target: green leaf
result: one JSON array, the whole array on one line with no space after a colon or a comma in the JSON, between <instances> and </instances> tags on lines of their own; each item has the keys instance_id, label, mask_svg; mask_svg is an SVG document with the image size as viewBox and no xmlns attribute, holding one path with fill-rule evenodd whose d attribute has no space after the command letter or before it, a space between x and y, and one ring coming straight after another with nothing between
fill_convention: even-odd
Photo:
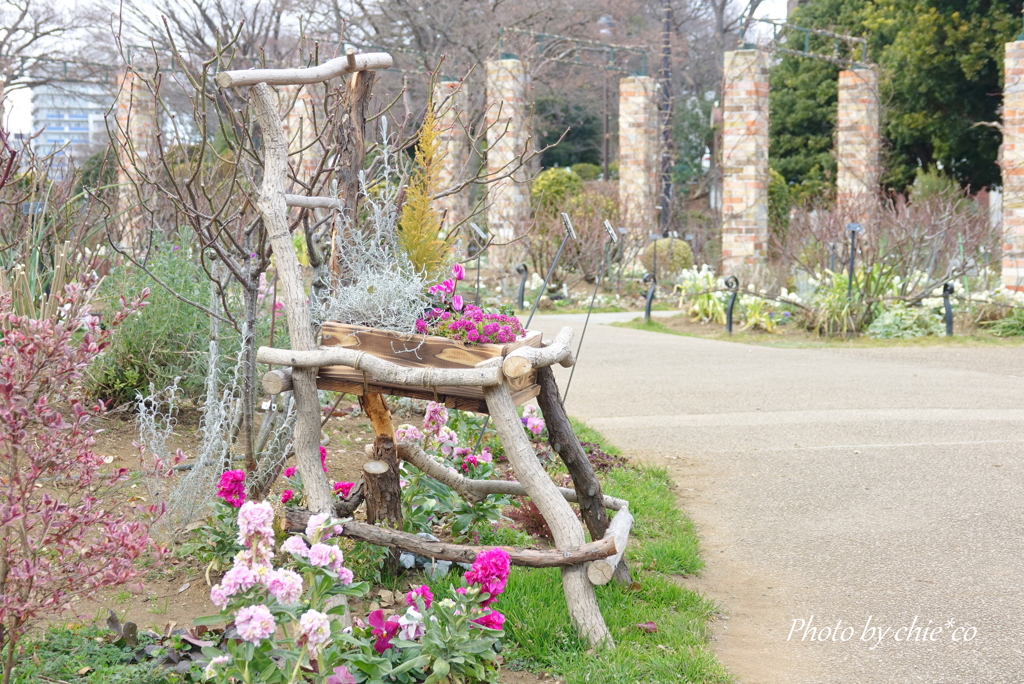
<instances>
[{"instance_id":1,"label":"green leaf","mask_svg":"<svg viewBox=\"0 0 1024 684\"><path fill-rule=\"evenodd\" d=\"M195 618L192 623L196 626L206 626L223 624L230 621L231 617L223 613L220 614Z\"/></svg>"}]
</instances>

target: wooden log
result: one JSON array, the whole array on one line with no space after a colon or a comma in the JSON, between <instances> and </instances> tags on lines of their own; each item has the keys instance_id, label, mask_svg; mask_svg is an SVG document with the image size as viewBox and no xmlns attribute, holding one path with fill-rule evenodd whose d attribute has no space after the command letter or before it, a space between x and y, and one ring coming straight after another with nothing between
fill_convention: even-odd
<instances>
[{"instance_id":1,"label":"wooden log","mask_svg":"<svg viewBox=\"0 0 1024 684\"><path fill-rule=\"evenodd\" d=\"M386 460L370 460L363 465L363 476L365 488L366 517L370 525L382 521L394 529L402 529L401 490L398 485L397 468L393 468ZM386 448L377 449L377 454L382 455ZM381 437L379 441L383 443L391 441ZM390 442L390 448L394 450L394 443Z\"/></svg>"},{"instance_id":2,"label":"wooden log","mask_svg":"<svg viewBox=\"0 0 1024 684\"><path fill-rule=\"evenodd\" d=\"M429 456L417 445L411 443L398 443L398 457L415 466L429 476L451 487L464 499L471 502L479 501L491 494L518 496L527 496L526 489L518 482L503 480L476 480L467 478ZM628 506L628 501L604 495L601 500L604 506L616 511ZM579 494L573 489L558 487L557 491L569 502L577 502ZM601 538L603 534L591 538Z\"/></svg>"},{"instance_id":3,"label":"wooden log","mask_svg":"<svg viewBox=\"0 0 1024 684\"><path fill-rule=\"evenodd\" d=\"M365 483L361 477L355 484L350 492L348 497L336 503L334 507L334 516L344 518L352 516L355 511L364 501Z\"/></svg>"},{"instance_id":4,"label":"wooden log","mask_svg":"<svg viewBox=\"0 0 1024 684\"><path fill-rule=\"evenodd\" d=\"M343 530L342 535L355 540L402 550L436 560L444 560L463 563L472 563L479 552L493 547L482 547L430 541L411 533L379 527L356 521L342 522ZM507 552L513 565L537 568L577 565L606 557L615 553L615 543L613 539L603 539L568 549L530 549L504 546L498 547ZM286 511L286 530L290 533L300 533L304 530L310 516L310 512L289 507Z\"/></svg>"},{"instance_id":5,"label":"wooden log","mask_svg":"<svg viewBox=\"0 0 1024 684\"><path fill-rule=\"evenodd\" d=\"M286 311L291 347L299 352L316 349L301 269L296 255L289 227L288 212L285 200L285 181L288 171L288 145L275 101L267 83L252 80L255 84L251 91L255 114L261 128L264 150L264 166L262 182L257 202L274 256L278 275L278 292ZM320 424L320 406L316 383L316 372L313 368L293 369L292 377L296 414L293 436L293 447L297 460L297 467L304 483L304 492L311 509L319 513L331 513L334 503L334 497L319 460Z\"/></svg>"},{"instance_id":6,"label":"wooden log","mask_svg":"<svg viewBox=\"0 0 1024 684\"><path fill-rule=\"evenodd\" d=\"M502 379L501 369L497 367L479 367L459 369L450 369L429 367L417 368L407 368L360 351L335 347L301 351L260 347L257 353L257 362L273 365L289 366L295 369L314 369L324 366L343 365L366 372L368 377L378 382L406 386L427 387L450 386L496 386Z\"/></svg>"},{"instance_id":7,"label":"wooden log","mask_svg":"<svg viewBox=\"0 0 1024 684\"><path fill-rule=\"evenodd\" d=\"M339 199L330 197L310 196L290 194L286 194L285 199L288 206L304 208L319 208L334 209L340 211L344 208L344 203Z\"/></svg>"},{"instance_id":8,"label":"wooden log","mask_svg":"<svg viewBox=\"0 0 1024 684\"><path fill-rule=\"evenodd\" d=\"M297 85L323 82L337 76L359 71L391 68L393 61L392 57L386 53L367 53L335 58L314 67L285 69L258 69L223 71L218 73L214 80L220 88L253 86L262 83L269 85Z\"/></svg>"},{"instance_id":9,"label":"wooden log","mask_svg":"<svg viewBox=\"0 0 1024 684\"><path fill-rule=\"evenodd\" d=\"M616 571L622 561L628 542L630 533L634 520L627 507L617 512L608 526L604 539L615 539L616 554L592 563L587 567L587 576L594 585L605 585L616 575Z\"/></svg>"},{"instance_id":10,"label":"wooden log","mask_svg":"<svg viewBox=\"0 0 1024 684\"><path fill-rule=\"evenodd\" d=\"M572 548L582 546L585 540L583 530L573 511L545 471L525 435L507 383L485 388L484 393L495 428L505 448L505 453L519 480L549 526L557 546L561 548ZM614 643L597 604L594 588L587 577L585 568L578 566L562 568L562 584L569 614L576 629L594 647L613 647Z\"/></svg>"},{"instance_id":11,"label":"wooden log","mask_svg":"<svg viewBox=\"0 0 1024 684\"><path fill-rule=\"evenodd\" d=\"M269 370L262 378L262 387L267 394L274 395L283 393L292 389L293 385L291 368Z\"/></svg>"},{"instance_id":12,"label":"wooden log","mask_svg":"<svg viewBox=\"0 0 1024 684\"><path fill-rule=\"evenodd\" d=\"M509 353L505 358L503 364L504 375L509 378L517 378L522 377L537 369L558 363L564 367L571 367L575 361L570 347L573 335L573 329L567 326L562 328L551 344L540 348L532 347L521 347Z\"/></svg>"},{"instance_id":13,"label":"wooden log","mask_svg":"<svg viewBox=\"0 0 1024 684\"><path fill-rule=\"evenodd\" d=\"M603 502L603 494L601 485L586 454L574 432L570 421L564 410L552 369L548 367L538 368L537 376L540 393L538 397L538 404L544 416L549 437L549 443L565 464L573 481L574 487L578 497L581 515L590 533L592 539L598 539L603 537L608 526L608 519Z\"/></svg>"}]
</instances>

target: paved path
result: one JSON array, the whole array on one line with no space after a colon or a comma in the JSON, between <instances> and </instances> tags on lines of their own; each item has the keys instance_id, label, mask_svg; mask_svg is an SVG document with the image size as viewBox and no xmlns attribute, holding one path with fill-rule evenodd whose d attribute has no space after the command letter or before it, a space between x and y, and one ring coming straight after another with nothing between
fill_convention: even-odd
<instances>
[{"instance_id":1,"label":"paved path","mask_svg":"<svg viewBox=\"0 0 1024 684\"><path fill-rule=\"evenodd\" d=\"M681 502L698 525L707 566L702 575L685 581L721 603L724 618L714 624L717 653L742 684L1024 683L1024 348L777 349L614 328L592 320L567 402L568 412L587 421L632 455L668 466L680 488ZM554 332L564 322L580 329L582 321L539 316L532 327ZM563 389L567 372L558 372Z\"/></svg>"}]
</instances>

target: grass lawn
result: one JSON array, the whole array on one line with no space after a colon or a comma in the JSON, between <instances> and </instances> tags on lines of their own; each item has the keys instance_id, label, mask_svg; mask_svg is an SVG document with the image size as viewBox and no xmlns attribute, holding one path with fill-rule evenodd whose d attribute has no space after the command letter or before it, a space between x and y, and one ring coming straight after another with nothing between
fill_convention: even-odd
<instances>
[{"instance_id":1,"label":"grass lawn","mask_svg":"<svg viewBox=\"0 0 1024 684\"><path fill-rule=\"evenodd\" d=\"M532 570L514 567L498 609L506 613L504 654L508 667L552 672L572 684L610 684L680 682L720 683L733 681L709 649L707 623L716 609L713 603L681 585L673 576L695 573L702 567L694 525L678 510L667 473L662 469L643 467L615 469L602 478L606 493L629 500L635 521L627 556L635 583L624 587L613 582L596 589L599 604L617 647L613 650L595 653L571 630L558 569ZM607 451L613 451L595 430L573 421L580 440L601 443ZM653 621L658 631L649 633L636 625Z\"/></svg>"}]
</instances>

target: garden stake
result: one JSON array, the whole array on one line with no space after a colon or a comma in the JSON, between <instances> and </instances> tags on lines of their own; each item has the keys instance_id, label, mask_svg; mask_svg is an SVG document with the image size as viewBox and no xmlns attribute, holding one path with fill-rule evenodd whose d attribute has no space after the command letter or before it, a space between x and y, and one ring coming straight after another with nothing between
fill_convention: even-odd
<instances>
[{"instance_id":1,"label":"garden stake","mask_svg":"<svg viewBox=\"0 0 1024 684\"><path fill-rule=\"evenodd\" d=\"M476 284L475 305L479 307L480 303L481 264L482 253L487 248L484 246L478 250L476 259L477 273ZM478 226L474 223L470 223L471 228L476 232L481 245L486 245L486 236Z\"/></svg>"},{"instance_id":2,"label":"garden stake","mask_svg":"<svg viewBox=\"0 0 1024 684\"><path fill-rule=\"evenodd\" d=\"M950 297L954 292L954 286L952 282L946 282L943 286L942 294L944 302L946 336L953 336L953 315L950 301Z\"/></svg>"},{"instance_id":3,"label":"garden stake","mask_svg":"<svg viewBox=\"0 0 1024 684\"><path fill-rule=\"evenodd\" d=\"M655 293L657 283L652 274L647 274L644 278L643 282L650 282L651 284L646 296L645 313L645 324L650 324L651 316L651 308Z\"/></svg>"},{"instance_id":4,"label":"garden stake","mask_svg":"<svg viewBox=\"0 0 1024 684\"><path fill-rule=\"evenodd\" d=\"M605 244L605 252L601 270L598 273L594 289L583 328L581 334L575 357L578 363L579 356L589 320L595 301L604 271L608 269L612 245L618 242L618 235L607 219L603 224L610 240ZM575 363L570 372L570 376L567 382L565 392L561 399L563 406L568 394L576 365Z\"/></svg>"},{"instance_id":5,"label":"garden stake","mask_svg":"<svg viewBox=\"0 0 1024 684\"><path fill-rule=\"evenodd\" d=\"M848 301L852 301L852 286L854 277L855 265L855 257L856 235L862 230L862 226L858 223L848 223L846 228L850 233L850 254L849 265L848 288Z\"/></svg>"},{"instance_id":6,"label":"garden stake","mask_svg":"<svg viewBox=\"0 0 1024 684\"><path fill-rule=\"evenodd\" d=\"M565 246L569 239L575 240L577 236L574 230L568 215L563 212L560 214L565 230L565 234L554 259L536 299L529 317L523 329L528 329L533 317L537 310L541 296L546 292L548 284L560 259Z\"/></svg>"},{"instance_id":7,"label":"garden stake","mask_svg":"<svg viewBox=\"0 0 1024 684\"><path fill-rule=\"evenodd\" d=\"M521 263L516 266L516 272L522 275L518 290L518 309L521 310L525 309L524 304L525 288L529 271L527 264Z\"/></svg>"},{"instance_id":8,"label":"garden stake","mask_svg":"<svg viewBox=\"0 0 1024 684\"><path fill-rule=\"evenodd\" d=\"M727 333L731 336L733 329L733 317L734 307L738 293L739 283L737 277L730 274L725 281L725 286L732 292L727 309L727 318L726 325Z\"/></svg>"}]
</instances>

